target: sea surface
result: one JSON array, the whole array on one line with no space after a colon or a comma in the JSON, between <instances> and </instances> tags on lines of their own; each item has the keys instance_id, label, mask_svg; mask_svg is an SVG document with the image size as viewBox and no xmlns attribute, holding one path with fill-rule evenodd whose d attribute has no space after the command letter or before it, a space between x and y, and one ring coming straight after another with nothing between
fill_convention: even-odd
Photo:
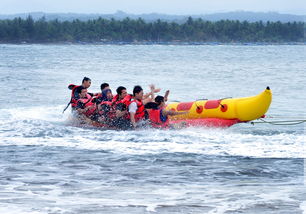
<instances>
[{"instance_id":1,"label":"sea surface","mask_svg":"<svg viewBox=\"0 0 306 214\"><path fill-rule=\"evenodd\" d=\"M240 97L257 95L269 85L273 93L273 100L267 115L268 121L306 119L306 46L300 45L160 45L10 45L0 44L0 80L1 84L0 109L0 214L130 214L173 213L192 214L235 213L306 214L306 179L304 175L306 162L305 124L276 126L269 124L238 124L226 129L216 128L188 128L180 130L156 130L116 131L91 128L73 127L67 122L71 109L62 114L63 109L69 101L71 92L67 88L69 83L80 84L84 76L92 78L91 92L98 92L101 83L108 82L113 90L120 85L127 86L129 93L137 83L148 91L148 85L153 83L162 89L161 94L170 89L169 101L192 101L198 99L217 99L227 97Z\"/></svg>"}]
</instances>

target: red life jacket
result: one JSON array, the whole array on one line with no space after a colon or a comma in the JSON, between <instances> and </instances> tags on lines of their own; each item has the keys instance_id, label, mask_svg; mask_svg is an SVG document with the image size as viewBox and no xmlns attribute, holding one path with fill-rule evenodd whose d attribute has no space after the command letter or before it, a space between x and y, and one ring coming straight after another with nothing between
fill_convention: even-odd
<instances>
[{"instance_id":1,"label":"red life jacket","mask_svg":"<svg viewBox=\"0 0 306 214\"><path fill-rule=\"evenodd\" d=\"M95 112L96 111L96 107L95 103L92 102L92 97L88 94L86 94L86 98L81 98L76 101L79 102L80 102L84 104L84 108L88 107L89 106L95 106L95 108L89 109L85 112L83 114L88 117L92 116Z\"/></svg>"},{"instance_id":2,"label":"red life jacket","mask_svg":"<svg viewBox=\"0 0 306 214\"><path fill-rule=\"evenodd\" d=\"M118 94L114 96L112 100L113 103L118 102L119 96Z\"/></svg>"},{"instance_id":3,"label":"red life jacket","mask_svg":"<svg viewBox=\"0 0 306 214\"><path fill-rule=\"evenodd\" d=\"M132 95L128 94L121 100L117 100L119 99L119 96L117 95L113 98L112 103L114 111L116 111L117 107L117 105L122 104L124 104L126 107L127 109L128 107L131 102ZM129 114L128 113L126 114L121 118L126 119L128 120L129 118Z\"/></svg>"},{"instance_id":4,"label":"red life jacket","mask_svg":"<svg viewBox=\"0 0 306 214\"><path fill-rule=\"evenodd\" d=\"M143 101L136 100L132 100L130 103L130 104L134 102L137 104L137 109L135 115L135 122L145 119L145 108L142 102Z\"/></svg>"},{"instance_id":5,"label":"red life jacket","mask_svg":"<svg viewBox=\"0 0 306 214\"><path fill-rule=\"evenodd\" d=\"M128 94L120 101L128 107L130 105L132 97L132 95Z\"/></svg>"},{"instance_id":6,"label":"red life jacket","mask_svg":"<svg viewBox=\"0 0 306 214\"><path fill-rule=\"evenodd\" d=\"M131 103L132 95L128 94L121 100L117 100L119 99L119 95L118 94L114 96L112 100L113 104L116 105L120 103L122 103L126 105L127 106Z\"/></svg>"},{"instance_id":7,"label":"red life jacket","mask_svg":"<svg viewBox=\"0 0 306 214\"><path fill-rule=\"evenodd\" d=\"M162 110L164 109L150 109L148 110L149 118L149 119L151 123L152 127L157 128L167 128L169 125L169 121L168 116L166 120L167 121L162 121L161 118Z\"/></svg>"},{"instance_id":8,"label":"red life jacket","mask_svg":"<svg viewBox=\"0 0 306 214\"><path fill-rule=\"evenodd\" d=\"M115 118L115 110L113 106L113 103L110 101L103 101L98 105L100 105L104 108L98 112L100 113L98 114L103 115L107 118L111 120Z\"/></svg>"},{"instance_id":9,"label":"red life jacket","mask_svg":"<svg viewBox=\"0 0 306 214\"><path fill-rule=\"evenodd\" d=\"M78 98L77 98L74 96L75 90L79 87L81 86L79 85L70 84L68 87L68 89L72 90L71 95L71 100L70 102L72 107L76 107L77 105Z\"/></svg>"},{"instance_id":10,"label":"red life jacket","mask_svg":"<svg viewBox=\"0 0 306 214\"><path fill-rule=\"evenodd\" d=\"M95 97L98 99L102 98L102 93L98 93Z\"/></svg>"}]
</instances>

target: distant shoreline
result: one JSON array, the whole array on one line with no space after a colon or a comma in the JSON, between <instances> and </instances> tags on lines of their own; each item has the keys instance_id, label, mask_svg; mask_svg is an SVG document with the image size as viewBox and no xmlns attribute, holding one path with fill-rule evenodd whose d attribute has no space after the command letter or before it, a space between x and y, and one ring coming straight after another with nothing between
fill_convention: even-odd
<instances>
[{"instance_id":1,"label":"distant shoreline","mask_svg":"<svg viewBox=\"0 0 306 214\"><path fill-rule=\"evenodd\" d=\"M144 45L196 45L219 44L296 44L306 43L305 33L306 31L304 22L283 23L279 22L257 22L253 23L245 21L244 22L236 21L224 20L213 22L200 19L194 19L190 17L183 23L167 22L159 20L152 22L146 22L141 19L134 20L127 18L123 20L114 20L100 19L85 21L75 20L70 22L66 21L62 22L57 20L47 21L43 18L36 21L30 16L26 19L17 18L13 20L0 20L0 43L28 43L32 44L41 43L45 44L49 43L56 44L61 43L70 44L81 44Z\"/></svg>"}]
</instances>

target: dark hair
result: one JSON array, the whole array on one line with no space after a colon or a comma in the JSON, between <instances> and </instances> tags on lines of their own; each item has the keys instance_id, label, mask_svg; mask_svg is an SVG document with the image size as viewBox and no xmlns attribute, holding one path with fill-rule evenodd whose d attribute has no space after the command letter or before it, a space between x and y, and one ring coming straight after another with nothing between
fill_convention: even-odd
<instances>
[{"instance_id":1,"label":"dark hair","mask_svg":"<svg viewBox=\"0 0 306 214\"><path fill-rule=\"evenodd\" d=\"M126 88L122 86L119 86L116 90L117 94L120 95L121 95L123 90L126 90Z\"/></svg>"},{"instance_id":2,"label":"dark hair","mask_svg":"<svg viewBox=\"0 0 306 214\"><path fill-rule=\"evenodd\" d=\"M107 83L102 83L100 87L101 89L102 92L106 87L109 87L109 84Z\"/></svg>"},{"instance_id":3,"label":"dark hair","mask_svg":"<svg viewBox=\"0 0 306 214\"><path fill-rule=\"evenodd\" d=\"M87 77L84 77L82 81L83 84L85 81L91 81L91 79Z\"/></svg>"},{"instance_id":4,"label":"dark hair","mask_svg":"<svg viewBox=\"0 0 306 214\"><path fill-rule=\"evenodd\" d=\"M87 89L85 87L81 86L80 86L76 88L76 91L79 95L81 93L83 89Z\"/></svg>"},{"instance_id":5,"label":"dark hair","mask_svg":"<svg viewBox=\"0 0 306 214\"><path fill-rule=\"evenodd\" d=\"M158 104L154 102L148 102L150 103L147 103L143 106L147 109L158 109Z\"/></svg>"},{"instance_id":6,"label":"dark hair","mask_svg":"<svg viewBox=\"0 0 306 214\"><path fill-rule=\"evenodd\" d=\"M133 95L134 97L136 93L141 93L139 92L143 91L142 87L138 85L134 87L133 91Z\"/></svg>"},{"instance_id":7,"label":"dark hair","mask_svg":"<svg viewBox=\"0 0 306 214\"><path fill-rule=\"evenodd\" d=\"M155 102L159 105L163 102L164 102L164 97L162 96L156 96L155 98Z\"/></svg>"}]
</instances>

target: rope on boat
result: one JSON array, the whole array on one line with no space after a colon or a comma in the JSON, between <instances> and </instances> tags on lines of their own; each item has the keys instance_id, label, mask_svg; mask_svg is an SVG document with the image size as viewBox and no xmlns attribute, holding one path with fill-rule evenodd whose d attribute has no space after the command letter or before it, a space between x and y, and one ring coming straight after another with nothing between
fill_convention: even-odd
<instances>
[{"instance_id":1,"label":"rope on boat","mask_svg":"<svg viewBox=\"0 0 306 214\"><path fill-rule=\"evenodd\" d=\"M254 121L250 122L252 125L257 124L265 123L273 125L296 125L304 123L306 123L306 120L302 119L298 120L291 120L275 121L269 121L262 119L258 119L261 121Z\"/></svg>"},{"instance_id":2,"label":"rope on boat","mask_svg":"<svg viewBox=\"0 0 306 214\"><path fill-rule=\"evenodd\" d=\"M306 115L304 116L305 115L301 116L289 116L291 117L286 116L282 116L274 115L276 116L271 115L267 115L266 114L265 119L269 118L270 120L270 118L275 119L281 119L279 118L284 119L293 119L300 120L304 120L305 117L306 119Z\"/></svg>"}]
</instances>

